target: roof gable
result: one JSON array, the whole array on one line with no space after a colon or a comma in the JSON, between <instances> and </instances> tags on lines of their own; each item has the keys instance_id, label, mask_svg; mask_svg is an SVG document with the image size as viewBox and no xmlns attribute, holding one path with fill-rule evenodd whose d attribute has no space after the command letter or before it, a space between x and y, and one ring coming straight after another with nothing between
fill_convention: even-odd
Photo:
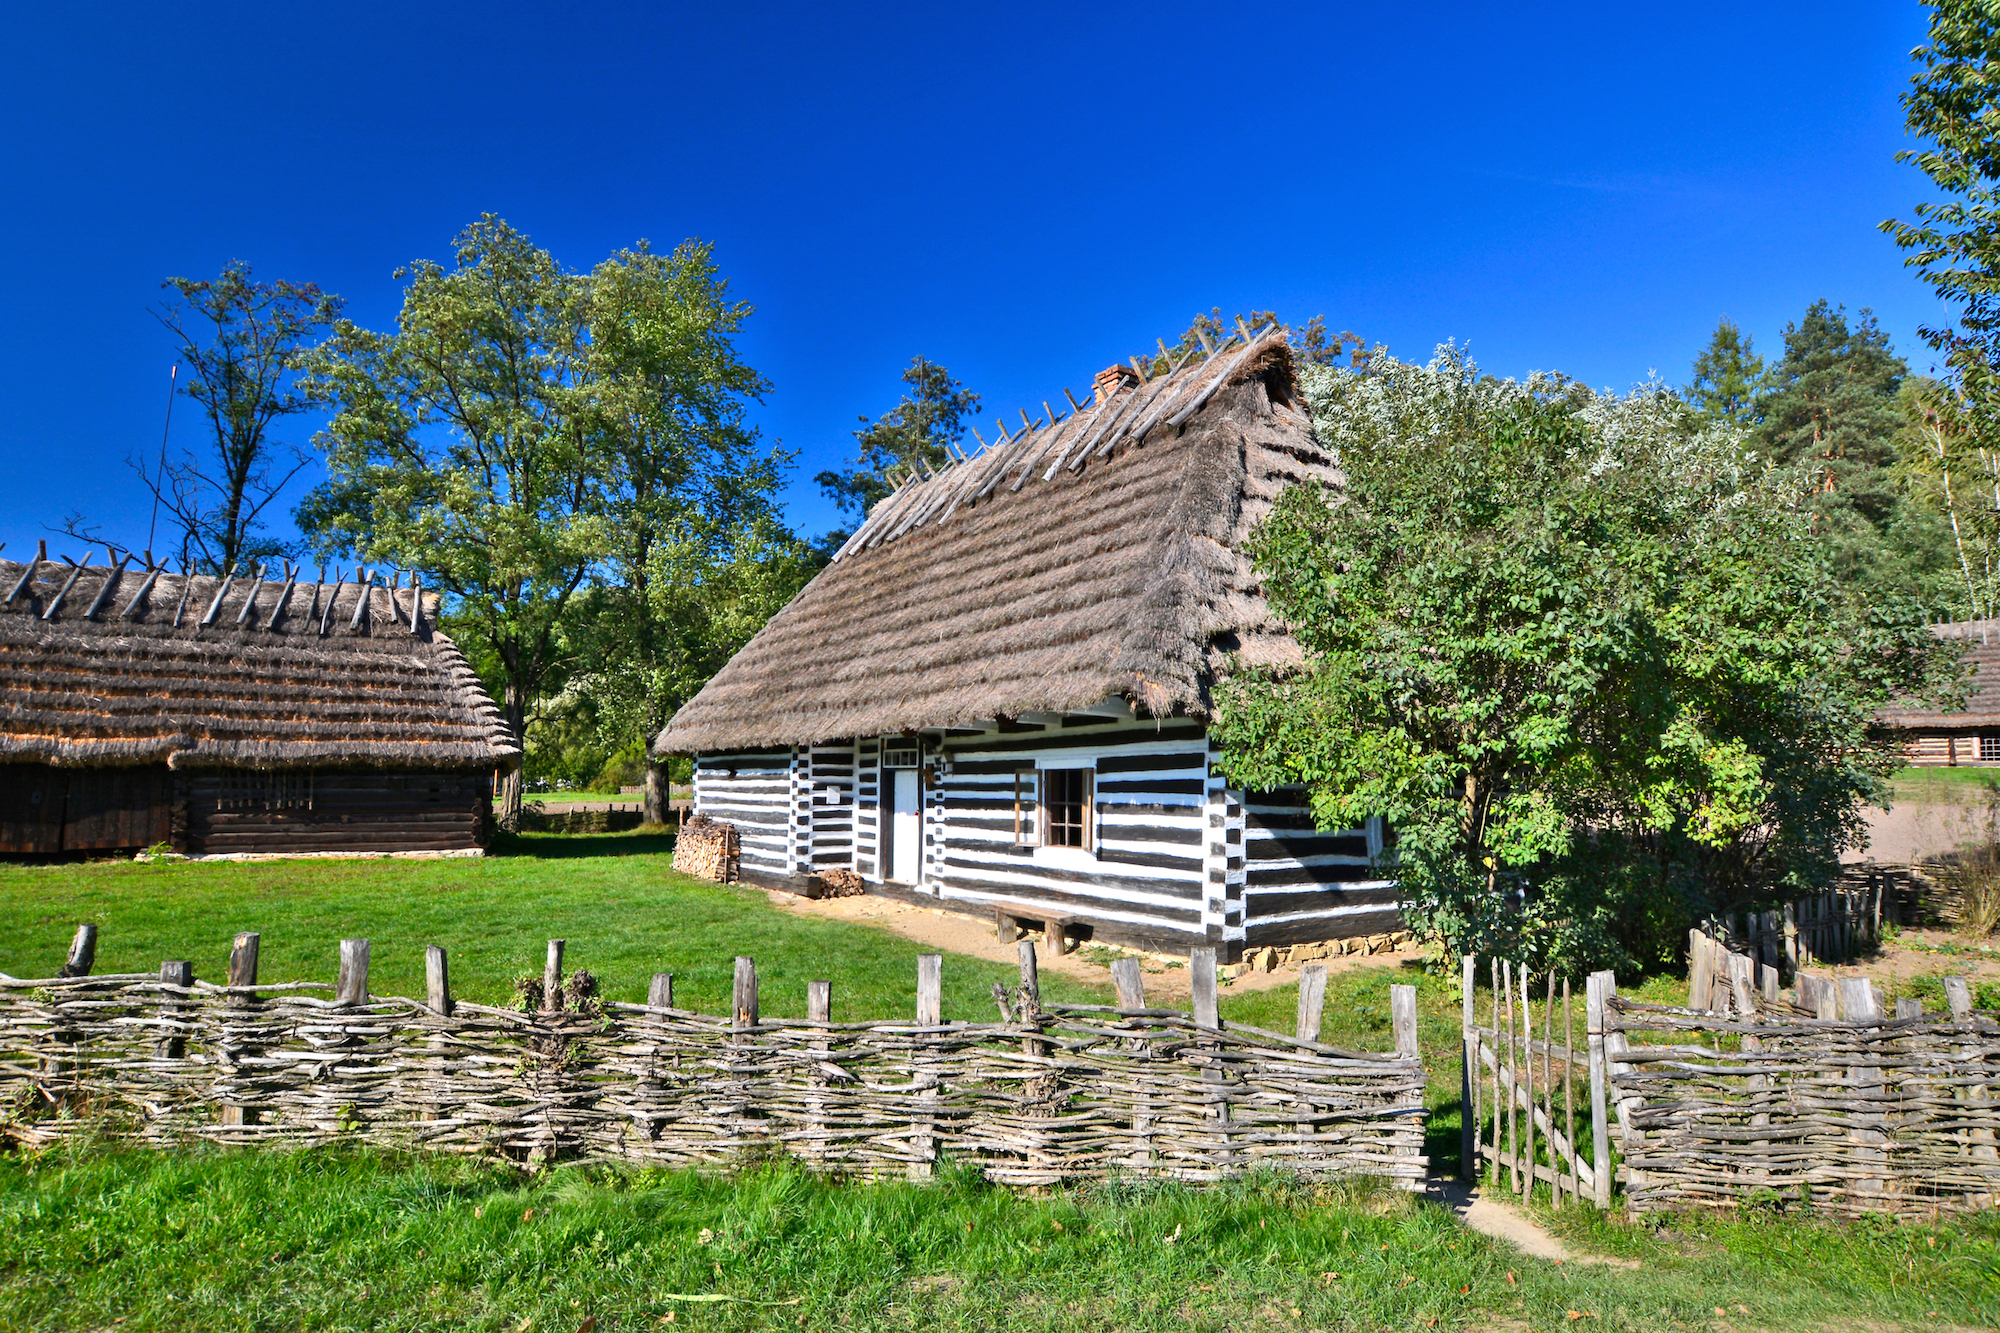
<instances>
[{"instance_id":1,"label":"roof gable","mask_svg":"<svg viewBox=\"0 0 2000 1333\"><path fill-rule=\"evenodd\" d=\"M1265 606L1241 543L1287 483L1310 479L1339 483L1331 458L1314 440L1283 332L1273 332L1144 384L1132 384L1080 411L991 446L965 463L885 497L837 557L682 709L659 738L658 749L685 752L884 734L1030 712L1075 710L1121 694L1149 715L1207 715L1213 678L1231 653L1263 662L1296 660L1297 648Z\"/></svg>"}]
</instances>

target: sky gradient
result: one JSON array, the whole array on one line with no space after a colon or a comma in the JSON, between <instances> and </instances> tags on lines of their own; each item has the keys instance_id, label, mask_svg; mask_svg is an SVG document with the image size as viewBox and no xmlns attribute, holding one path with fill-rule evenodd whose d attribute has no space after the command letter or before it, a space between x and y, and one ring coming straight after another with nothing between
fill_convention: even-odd
<instances>
[{"instance_id":1,"label":"sky gradient","mask_svg":"<svg viewBox=\"0 0 2000 1333\"><path fill-rule=\"evenodd\" d=\"M1924 197L1918 173L1891 160L1905 143L1898 100L1925 23L1916 4L1533 6L1088 7L474 6L42 6L15 14L0 59L0 243L15 265L0 301L0 536L14 556L73 511L124 545L144 541L149 499L123 460L158 449L172 341L149 313L166 275L212 276L231 260L342 294L358 322L385 328L400 305L393 269L418 257L448 260L451 236L484 211L498 212L575 269L639 240L709 239L735 294L758 308L739 345L775 387L751 419L799 457L787 498L791 522L811 536L837 521L809 478L850 458L855 417L892 407L913 354L942 362L986 400L979 421L1085 389L1097 368L1178 335L1196 310L1272 307L1295 322L1319 313L1410 360L1453 338L1498 374L1553 368L1619 390L1656 373L1678 385L1719 316L1735 318L1767 353L1814 298L1874 308L1898 349L1926 368L1914 328L1941 313L1875 225ZM199 420L183 398L173 426L176 446L200 446Z\"/></svg>"}]
</instances>

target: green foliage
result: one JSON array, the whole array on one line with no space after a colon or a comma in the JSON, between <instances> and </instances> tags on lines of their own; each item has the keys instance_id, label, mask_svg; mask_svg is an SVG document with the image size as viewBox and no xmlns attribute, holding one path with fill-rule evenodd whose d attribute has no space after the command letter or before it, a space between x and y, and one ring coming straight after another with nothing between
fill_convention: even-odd
<instances>
[{"instance_id":1,"label":"green foliage","mask_svg":"<svg viewBox=\"0 0 2000 1333\"><path fill-rule=\"evenodd\" d=\"M1432 939L1572 969L1649 959L1667 949L1690 911L1790 897L1826 882L1863 831L1859 808L1898 764L1894 743L1872 725L1874 712L1898 694L1948 694L1956 652L1929 634L1924 607L1905 595L1846 586L1813 529L1815 471L1762 465L1729 427L1700 428L1680 399L1656 387L1607 397L1555 376L1517 382L1483 377L1460 352L1444 348L1428 368L1377 357L1367 374L1321 367L1303 377L1321 439L1339 451L1347 492L1288 489L1250 545L1270 597L1307 652L1301 671L1242 673L1220 687L1217 735L1231 780L1252 790L1304 783L1320 826L1339 829L1384 814L1398 833L1393 858L1411 926Z\"/></svg>"},{"instance_id":2,"label":"green foliage","mask_svg":"<svg viewBox=\"0 0 2000 1333\"><path fill-rule=\"evenodd\" d=\"M822 471L814 480L843 513L858 521L893 488L892 473L927 475L949 464L962 450L967 420L977 412L981 400L943 367L917 355L901 375L910 389L895 407L875 420L860 416L861 428L853 432L858 446L858 463L842 471ZM837 550L847 533L830 534L821 546Z\"/></svg>"},{"instance_id":3,"label":"green foliage","mask_svg":"<svg viewBox=\"0 0 2000 1333\"><path fill-rule=\"evenodd\" d=\"M177 533L177 553L183 566L218 574L244 563L290 554L285 545L263 533L263 513L311 458L306 449L270 437L279 420L308 411L315 401L299 380L317 336L335 323L343 301L312 284L255 281L249 264L234 262L212 281L170 277L161 286L176 298L154 311L160 322L179 342L179 357L191 373L177 389L201 406L211 441L201 456L185 449L177 458L135 458L131 463ZM70 515L64 527L79 536L88 534L81 515Z\"/></svg>"},{"instance_id":4,"label":"green foliage","mask_svg":"<svg viewBox=\"0 0 2000 1333\"><path fill-rule=\"evenodd\" d=\"M523 735L531 719L558 732L537 749L564 776L582 780L635 740L650 737L736 646L810 575L811 554L777 523L773 502L790 455L765 449L743 412L767 385L736 353L733 340L752 308L730 298L707 245L691 241L662 256L641 245L616 253L587 274L571 273L502 220L488 214L457 237L452 269L425 260L412 266L396 331L378 334L344 321L315 366L315 386L337 410L323 438L331 478L300 510L299 523L325 547L418 568L450 597L446 621L500 692L509 722Z\"/></svg>"},{"instance_id":5,"label":"green foliage","mask_svg":"<svg viewBox=\"0 0 2000 1333\"><path fill-rule=\"evenodd\" d=\"M1710 341L1694 363L1692 381L1683 393L1703 424L1724 423L1747 429L1760 420L1756 397L1763 386L1766 368L1763 358L1753 353L1752 338L1726 317L1720 321Z\"/></svg>"}]
</instances>

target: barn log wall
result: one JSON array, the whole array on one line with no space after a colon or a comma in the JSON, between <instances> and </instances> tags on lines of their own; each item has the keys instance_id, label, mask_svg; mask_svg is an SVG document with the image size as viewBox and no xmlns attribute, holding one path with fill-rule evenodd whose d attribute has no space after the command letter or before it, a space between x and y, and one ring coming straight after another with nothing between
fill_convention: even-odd
<instances>
[{"instance_id":1,"label":"barn log wall","mask_svg":"<svg viewBox=\"0 0 2000 1333\"><path fill-rule=\"evenodd\" d=\"M1374 868L1382 845L1379 819L1362 829L1323 831L1316 828L1303 787L1292 787L1272 792L1247 794L1244 804L1243 835L1245 946L1254 948L1385 933L1403 929L1395 885Z\"/></svg>"},{"instance_id":2,"label":"barn log wall","mask_svg":"<svg viewBox=\"0 0 2000 1333\"><path fill-rule=\"evenodd\" d=\"M862 738L856 742L856 781L854 817L854 858L851 869L865 878L879 880L881 841L883 834L880 807L881 767L881 743L879 738Z\"/></svg>"},{"instance_id":3,"label":"barn log wall","mask_svg":"<svg viewBox=\"0 0 2000 1333\"><path fill-rule=\"evenodd\" d=\"M42 763L0 764L0 854L52 855L64 852L145 848L172 840L172 778L165 764L101 768L56 768Z\"/></svg>"},{"instance_id":4,"label":"barn log wall","mask_svg":"<svg viewBox=\"0 0 2000 1333\"><path fill-rule=\"evenodd\" d=\"M336 852L403 852L467 850L485 845L490 809L489 776L475 772L405 772L370 769L313 770L199 770L175 775L187 812L187 852L198 855Z\"/></svg>"}]
</instances>

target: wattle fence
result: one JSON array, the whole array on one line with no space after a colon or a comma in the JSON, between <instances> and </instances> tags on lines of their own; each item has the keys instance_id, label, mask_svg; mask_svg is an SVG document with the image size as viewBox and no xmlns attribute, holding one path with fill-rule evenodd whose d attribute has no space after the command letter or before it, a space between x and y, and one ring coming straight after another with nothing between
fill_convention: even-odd
<instances>
[{"instance_id":1,"label":"wattle fence","mask_svg":"<svg viewBox=\"0 0 2000 1333\"><path fill-rule=\"evenodd\" d=\"M1394 1052L1347 1051L1318 1041L1325 971L1308 968L1294 1036L1220 1020L1212 949L1192 952L1193 1012L1147 1006L1136 959L1114 965L1118 1006L1043 1005L1032 942L1022 943L1019 985L993 988L997 1022L943 1021L940 955L920 957L912 1020L832 1023L830 983L809 984L806 1019L760 1019L755 963L737 958L732 1014L712 1017L674 1006L672 976L656 975L646 1005L600 1001L586 973L562 974L562 942L554 940L529 1012L453 1000L444 949L430 948L424 1001L368 993L368 941L344 940L336 983L257 984L258 935L237 936L226 985L194 979L188 963L166 962L159 974L89 975L96 934L86 926L59 977L0 980L0 1137L39 1146L78 1136L147 1143L310 1144L343 1141L497 1155L528 1164L574 1158L719 1169L781 1153L818 1170L863 1176L926 1176L946 1157L1022 1186L1118 1174L1210 1181L1262 1168L1389 1177L1414 1190L1423 1178L1424 1073L1417 1049L1414 987L1393 988Z\"/></svg>"},{"instance_id":2,"label":"wattle fence","mask_svg":"<svg viewBox=\"0 0 2000 1333\"><path fill-rule=\"evenodd\" d=\"M1621 997L1609 971L1590 976L1580 1044L1567 983L1537 987L1518 965L1491 959L1493 983L1487 1023L1479 1023L1475 958L1464 958L1464 1159L1468 1176L1485 1171L1490 1187L1524 1195L1544 1186L1556 1204L1580 1198L1608 1208L1617 1184L1631 1213L1760 1203L1842 1214L1887 1213L1911 1217L2000 1204L2000 1015L1975 1010L1966 978L1945 978L1946 1013L1927 1013L1916 999L1899 1000L1893 1018L1866 979L1796 975L1796 1003L1778 997L1775 971L1712 940L1696 947L1695 978L1708 980L1695 1005L1674 1007Z\"/></svg>"}]
</instances>

